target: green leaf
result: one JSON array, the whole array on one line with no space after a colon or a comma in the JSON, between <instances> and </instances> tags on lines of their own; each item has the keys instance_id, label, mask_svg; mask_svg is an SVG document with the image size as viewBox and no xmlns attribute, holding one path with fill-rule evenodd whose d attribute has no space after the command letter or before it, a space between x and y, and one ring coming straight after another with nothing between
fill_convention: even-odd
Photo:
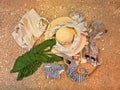
<instances>
[{"instance_id":1,"label":"green leaf","mask_svg":"<svg viewBox=\"0 0 120 90\"><path fill-rule=\"evenodd\" d=\"M63 58L54 54L49 54L47 55L50 59L49 63L51 63L55 61L58 62L62 60L63 60Z\"/></svg>"},{"instance_id":2,"label":"green leaf","mask_svg":"<svg viewBox=\"0 0 120 90\"><path fill-rule=\"evenodd\" d=\"M47 40L38 45L34 48L27 52L21 56L19 56L16 60L12 70L11 69L11 73L19 72L18 73L18 75L17 80L21 80L25 77L32 75L41 65L43 63L51 63L56 61L60 61L63 60L62 57L58 56L54 54L48 54L51 50L53 46L54 45L56 44L55 39L50 39L48 40Z\"/></svg>"},{"instance_id":3,"label":"green leaf","mask_svg":"<svg viewBox=\"0 0 120 90\"><path fill-rule=\"evenodd\" d=\"M54 54L41 54L43 55L39 55L38 60L45 63L52 63L56 61L57 62L64 60L63 59L63 58Z\"/></svg>"},{"instance_id":4,"label":"green leaf","mask_svg":"<svg viewBox=\"0 0 120 90\"><path fill-rule=\"evenodd\" d=\"M45 51L43 50L49 47L51 48L52 46L56 44L56 43L55 39L49 39L40 44L35 47L34 50L35 54L37 52L39 52L42 51L40 52Z\"/></svg>"},{"instance_id":5,"label":"green leaf","mask_svg":"<svg viewBox=\"0 0 120 90\"><path fill-rule=\"evenodd\" d=\"M16 72L18 72L22 69L28 65L33 63L36 59L35 60L35 55L31 53L31 51L27 52L21 56L20 56L17 58L13 68L11 71L11 73Z\"/></svg>"},{"instance_id":6,"label":"green leaf","mask_svg":"<svg viewBox=\"0 0 120 90\"><path fill-rule=\"evenodd\" d=\"M41 65L43 63L40 63L40 62L36 60L36 61L31 64L20 70L18 75L17 80L21 80L25 77L32 75Z\"/></svg>"},{"instance_id":7,"label":"green leaf","mask_svg":"<svg viewBox=\"0 0 120 90\"><path fill-rule=\"evenodd\" d=\"M27 52L21 56L20 56L17 58L13 68L11 71L11 73L14 72L18 72L19 71L28 65L32 63L36 60L36 56L34 56L38 53L39 54L38 52L43 52L44 50L45 49L49 47L51 47L56 43L54 39L51 39L47 40L42 43L38 45L33 49ZM41 54L43 53L39 53Z\"/></svg>"}]
</instances>

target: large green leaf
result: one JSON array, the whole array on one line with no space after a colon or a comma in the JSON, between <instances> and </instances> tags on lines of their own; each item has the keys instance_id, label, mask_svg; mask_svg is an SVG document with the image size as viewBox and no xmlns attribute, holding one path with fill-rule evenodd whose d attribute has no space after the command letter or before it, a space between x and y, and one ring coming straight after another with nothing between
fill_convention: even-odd
<instances>
[{"instance_id":1,"label":"large green leaf","mask_svg":"<svg viewBox=\"0 0 120 90\"><path fill-rule=\"evenodd\" d=\"M48 54L46 55L50 58L49 63L51 63L55 61L58 62L62 60L63 60L63 58L54 54Z\"/></svg>"},{"instance_id":2,"label":"large green leaf","mask_svg":"<svg viewBox=\"0 0 120 90\"><path fill-rule=\"evenodd\" d=\"M18 72L22 69L28 65L33 63L36 59L35 60L35 55L33 53L32 54L30 50L29 52L27 52L21 56L20 56L17 58L13 68L11 71L12 72Z\"/></svg>"},{"instance_id":3,"label":"large green leaf","mask_svg":"<svg viewBox=\"0 0 120 90\"><path fill-rule=\"evenodd\" d=\"M52 63L56 61L57 62L61 61L62 59L63 61L63 58L54 54L42 54L41 56L40 54L38 60L45 63Z\"/></svg>"},{"instance_id":4,"label":"large green leaf","mask_svg":"<svg viewBox=\"0 0 120 90\"><path fill-rule=\"evenodd\" d=\"M36 62L35 60L32 64L28 65L22 69L20 70L18 75L17 80L21 80L25 77L32 75L41 65L42 63L36 60Z\"/></svg>"},{"instance_id":5,"label":"large green leaf","mask_svg":"<svg viewBox=\"0 0 120 90\"><path fill-rule=\"evenodd\" d=\"M38 45L34 48L27 52L21 56L19 56L16 60L12 70L11 69L11 73L19 72L17 73L19 73L18 76L17 80L21 80L25 77L32 75L41 65L43 63L51 63L57 61L57 62L62 60L63 58L54 54L47 54L52 52L50 52L51 50L52 47L54 47L52 46L56 44L55 39L50 39L48 40L47 40L42 43Z\"/></svg>"},{"instance_id":6,"label":"large green leaf","mask_svg":"<svg viewBox=\"0 0 120 90\"><path fill-rule=\"evenodd\" d=\"M57 44L56 43L55 39L49 39L40 44L35 47L34 50L35 54L37 52L41 52L45 50L46 48L50 47L50 49L53 45Z\"/></svg>"}]
</instances>

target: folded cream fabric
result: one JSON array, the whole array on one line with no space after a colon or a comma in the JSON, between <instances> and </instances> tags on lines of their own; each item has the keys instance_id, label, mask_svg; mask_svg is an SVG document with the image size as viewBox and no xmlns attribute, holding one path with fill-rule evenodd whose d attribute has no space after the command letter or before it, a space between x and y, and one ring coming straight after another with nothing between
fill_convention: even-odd
<instances>
[{"instance_id":1,"label":"folded cream fabric","mask_svg":"<svg viewBox=\"0 0 120 90\"><path fill-rule=\"evenodd\" d=\"M15 30L12 34L12 35L16 41L21 47L26 49L29 50L32 48L36 40L40 38L40 37L44 32L45 31L48 24L48 20L47 22L46 18L44 18L40 17L34 9L32 9L26 13L19 22L17 26L16 24Z\"/></svg>"}]
</instances>

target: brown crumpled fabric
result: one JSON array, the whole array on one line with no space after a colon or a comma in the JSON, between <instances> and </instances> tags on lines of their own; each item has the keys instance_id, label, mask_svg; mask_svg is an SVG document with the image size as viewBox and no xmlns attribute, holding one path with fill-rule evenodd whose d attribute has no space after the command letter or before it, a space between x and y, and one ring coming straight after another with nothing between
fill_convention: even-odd
<instances>
[{"instance_id":1,"label":"brown crumpled fabric","mask_svg":"<svg viewBox=\"0 0 120 90\"><path fill-rule=\"evenodd\" d=\"M15 30L12 34L12 35L16 41L21 47L26 49L29 50L32 48L37 39L41 38L40 37L44 32L45 31L48 24L48 20L47 22L46 18L40 17L34 9L32 9L26 13L22 18L17 25L16 24Z\"/></svg>"}]
</instances>

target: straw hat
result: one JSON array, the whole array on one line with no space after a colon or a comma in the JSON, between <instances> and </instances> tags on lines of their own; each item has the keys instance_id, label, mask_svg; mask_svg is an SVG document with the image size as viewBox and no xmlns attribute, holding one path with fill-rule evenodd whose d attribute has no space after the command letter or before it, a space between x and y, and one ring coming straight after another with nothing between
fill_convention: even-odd
<instances>
[{"instance_id":1,"label":"straw hat","mask_svg":"<svg viewBox=\"0 0 120 90\"><path fill-rule=\"evenodd\" d=\"M64 52L66 54L70 56L72 56L76 54L82 50L86 44L86 34L85 34L81 31L84 31L86 29L84 23L82 22L78 22L69 17L60 17L56 19L51 22L48 27L45 33L45 39L55 38L57 43L56 44L53 49L52 51L55 53L58 51ZM68 40L69 45L63 45L61 44L65 44L61 42L63 41L64 43L66 39L66 43ZM62 36L61 37L63 36L63 38L59 38L59 39L58 41L58 36ZM71 30L74 33L72 34L70 34ZM69 40L71 40L71 36L72 38L72 42ZM69 37L68 35L69 33ZM71 44L69 43L71 42ZM74 35L74 38L73 36Z\"/></svg>"}]
</instances>

